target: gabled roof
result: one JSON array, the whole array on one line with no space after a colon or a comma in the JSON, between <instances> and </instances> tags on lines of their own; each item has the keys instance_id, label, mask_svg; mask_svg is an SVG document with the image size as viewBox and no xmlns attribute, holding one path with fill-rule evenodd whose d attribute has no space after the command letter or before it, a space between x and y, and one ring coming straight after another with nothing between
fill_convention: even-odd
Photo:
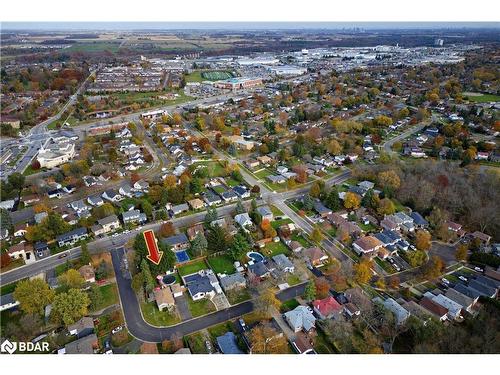
<instances>
[{"instance_id":1,"label":"gabled roof","mask_svg":"<svg viewBox=\"0 0 500 375\"><path fill-rule=\"evenodd\" d=\"M217 344L219 348L223 354L245 354L238 348L236 337L233 332L228 332L223 335L216 338Z\"/></svg>"},{"instance_id":2,"label":"gabled roof","mask_svg":"<svg viewBox=\"0 0 500 375\"><path fill-rule=\"evenodd\" d=\"M336 312L339 312L342 308L342 306L331 296L329 296L325 298L320 300L316 300L312 302L313 308L314 308L320 312L323 316L327 317L332 314Z\"/></svg>"},{"instance_id":3,"label":"gabled roof","mask_svg":"<svg viewBox=\"0 0 500 375\"><path fill-rule=\"evenodd\" d=\"M269 272L268 268L265 266L263 262L258 262L248 266L248 270L257 276L261 277L265 275Z\"/></svg>"},{"instance_id":4,"label":"gabled roof","mask_svg":"<svg viewBox=\"0 0 500 375\"><path fill-rule=\"evenodd\" d=\"M289 311L284 314L286 318L289 323L296 331L302 329L308 331L315 327L315 323L316 319L309 309L305 306L299 305L293 310Z\"/></svg>"},{"instance_id":5,"label":"gabled roof","mask_svg":"<svg viewBox=\"0 0 500 375\"><path fill-rule=\"evenodd\" d=\"M171 246L175 246L176 245L188 243L188 239L186 235L183 233L179 233L181 234L174 235L166 238L161 241Z\"/></svg>"},{"instance_id":6,"label":"gabled roof","mask_svg":"<svg viewBox=\"0 0 500 375\"><path fill-rule=\"evenodd\" d=\"M440 318L448 314L448 309L436 303L429 298L425 297L420 301L420 305L432 313L436 315Z\"/></svg>"}]
</instances>

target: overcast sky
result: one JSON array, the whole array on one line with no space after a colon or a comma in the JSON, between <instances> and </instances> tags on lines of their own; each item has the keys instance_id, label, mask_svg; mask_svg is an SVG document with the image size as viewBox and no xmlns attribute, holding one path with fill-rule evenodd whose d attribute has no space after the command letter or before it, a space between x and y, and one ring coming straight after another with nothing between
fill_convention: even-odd
<instances>
[{"instance_id":1,"label":"overcast sky","mask_svg":"<svg viewBox=\"0 0 500 375\"><path fill-rule=\"evenodd\" d=\"M2 22L1 27L2 31L13 30L38 30L49 31L72 30L87 30L91 31L102 30L161 30L204 29L210 30L223 29L241 30L290 29L324 29L363 28L368 30L385 29L431 29L444 28L448 29L475 28L500 28L500 23L490 22L363 22L267 22L156 22Z\"/></svg>"}]
</instances>

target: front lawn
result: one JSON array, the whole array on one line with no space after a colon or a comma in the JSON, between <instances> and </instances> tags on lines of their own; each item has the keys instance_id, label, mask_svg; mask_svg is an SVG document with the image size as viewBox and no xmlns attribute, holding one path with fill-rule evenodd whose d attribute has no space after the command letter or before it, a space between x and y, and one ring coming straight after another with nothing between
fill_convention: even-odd
<instances>
[{"instance_id":1,"label":"front lawn","mask_svg":"<svg viewBox=\"0 0 500 375\"><path fill-rule=\"evenodd\" d=\"M195 317L202 316L215 311L215 307L213 303L207 299L202 299L197 301L193 301L191 298L187 298L188 302L188 306L191 313L192 317Z\"/></svg>"},{"instance_id":2,"label":"front lawn","mask_svg":"<svg viewBox=\"0 0 500 375\"><path fill-rule=\"evenodd\" d=\"M214 340L218 337L223 335L228 332L234 332L233 327L231 322L225 322L211 327L207 329L210 335Z\"/></svg>"},{"instance_id":3,"label":"front lawn","mask_svg":"<svg viewBox=\"0 0 500 375\"><path fill-rule=\"evenodd\" d=\"M280 209L273 205L270 206L272 212L275 217L278 216L283 216L284 214Z\"/></svg>"},{"instance_id":4,"label":"front lawn","mask_svg":"<svg viewBox=\"0 0 500 375\"><path fill-rule=\"evenodd\" d=\"M178 323L181 321L177 313L173 312L170 312L166 310L160 311L155 302L151 303L142 303L141 306L142 313L146 322L154 326L170 326Z\"/></svg>"},{"instance_id":5,"label":"front lawn","mask_svg":"<svg viewBox=\"0 0 500 375\"><path fill-rule=\"evenodd\" d=\"M120 347L132 341L133 339L133 335L132 337L125 326L122 330L116 333L111 335L111 342L114 348L115 347Z\"/></svg>"},{"instance_id":6,"label":"front lawn","mask_svg":"<svg viewBox=\"0 0 500 375\"><path fill-rule=\"evenodd\" d=\"M207 259L208 263L210 267L216 274L219 273L231 274L235 272L235 269L233 265L233 261L229 256L225 255L220 255L222 256L211 257Z\"/></svg>"},{"instance_id":7,"label":"front lawn","mask_svg":"<svg viewBox=\"0 0 500 375\"><path fill-rule=\"evenodd\" d=\"M186 338L187 344L193 354L207 354L207 350L205 344L205 338L203 334L199 332L189 336Z\"/></svg>"},{"instance_id":8,"label":"front lawn","mask_svg":"<svg viewBox=\"0 0 500 375\"><path fill-rule=\"evenodd\" d=\"M3 295L11 293L13 293L16 287L18 282L14 282L9 284L3 285L1 286L1 290L0 294Z\"/></svg>"},{"instance_id":9,"label":"front lawn","mask_svg":"<svg viewBox=\"0 0 500 375\"><path fill-rule=\"evenodd\" d=\"M297 234L293 234L295 235L292 235L291 239L298 242L305 248L307 248L311 246L310 242L302 235Z\"/></svg>"},{"instance_id":10,"label":"front lawn","mask_svg":"<svg viewBox=\"0 0 500 375\"><path fill-rule=\"evenodd\" d=\"M226 293L226 296L231 305L239 304L240 303L251 299L251 295L247 288L243 288L239 290L233 290Z\"/></svg>"},{"instance_id":11,"label":"front lawn","mask_svg":"<svg viewBox=\"0 0 500 375\"><path fill-rule=\"evenodd\" d=\"M283 254L288 255L290 251L289 250L281 241L277 242L270 242L262 249L264 254L269 257L271 257L279 254Z\"/></svg>"},{"instance_id":12,"label":"front lawn","mask_svg":"<svg viewBox=\"0 0 500 375\"><path fill-rule=\"evenodd\" d=\"M208 267L203 259L198 261L197 261L178 267L178 271L181 276L184 276L192 274L205 269Z\"/></svg>"}]
</instances>

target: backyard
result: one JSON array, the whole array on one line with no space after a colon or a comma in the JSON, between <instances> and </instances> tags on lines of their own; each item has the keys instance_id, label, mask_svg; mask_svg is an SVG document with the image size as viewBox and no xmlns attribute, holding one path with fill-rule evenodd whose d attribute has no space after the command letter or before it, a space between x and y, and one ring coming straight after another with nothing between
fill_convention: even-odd
<instances>
[{"instance_id":1,"label":"backyard","mask_svg":"<svg viewBox=\"0 0 500 375\"><path fill-rule=\"evenodd\" d=\"M235 269L233 265L233 261L232 260L229 256L225 255L220 255L222 256L210 257L207 260L207 261L210 267L216 274L221 273L230 274L234 273Z\"/></svg>"},{"instance_id":2,"label":"backyard","mask_svg":"<svg viewBox=\"0 0 500 375\"><path fill-rule=\"evenodd\" d=\"M184 276L192 274L197 272L201 270L207 269L207 266L204 259L200 259L202 260L195 261L191 263L178 267L178 271L181 276Z\"/></svg>"}]
</instances>

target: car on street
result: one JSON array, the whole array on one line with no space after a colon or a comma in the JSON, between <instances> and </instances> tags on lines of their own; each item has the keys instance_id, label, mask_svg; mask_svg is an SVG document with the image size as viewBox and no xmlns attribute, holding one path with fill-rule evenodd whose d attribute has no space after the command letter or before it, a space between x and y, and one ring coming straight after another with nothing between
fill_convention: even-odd
<instances>
[{"instance_id":1,"label":"car on street","mask_svg":"<svg viewBox=\"0 0 500 375\"><path fill-rule=\"evenodd\" d=\"M59 254L58 259L60 259L64 258L68 256L68 253L65 253L60 255Z\"/></svg>"}]
</instances>

